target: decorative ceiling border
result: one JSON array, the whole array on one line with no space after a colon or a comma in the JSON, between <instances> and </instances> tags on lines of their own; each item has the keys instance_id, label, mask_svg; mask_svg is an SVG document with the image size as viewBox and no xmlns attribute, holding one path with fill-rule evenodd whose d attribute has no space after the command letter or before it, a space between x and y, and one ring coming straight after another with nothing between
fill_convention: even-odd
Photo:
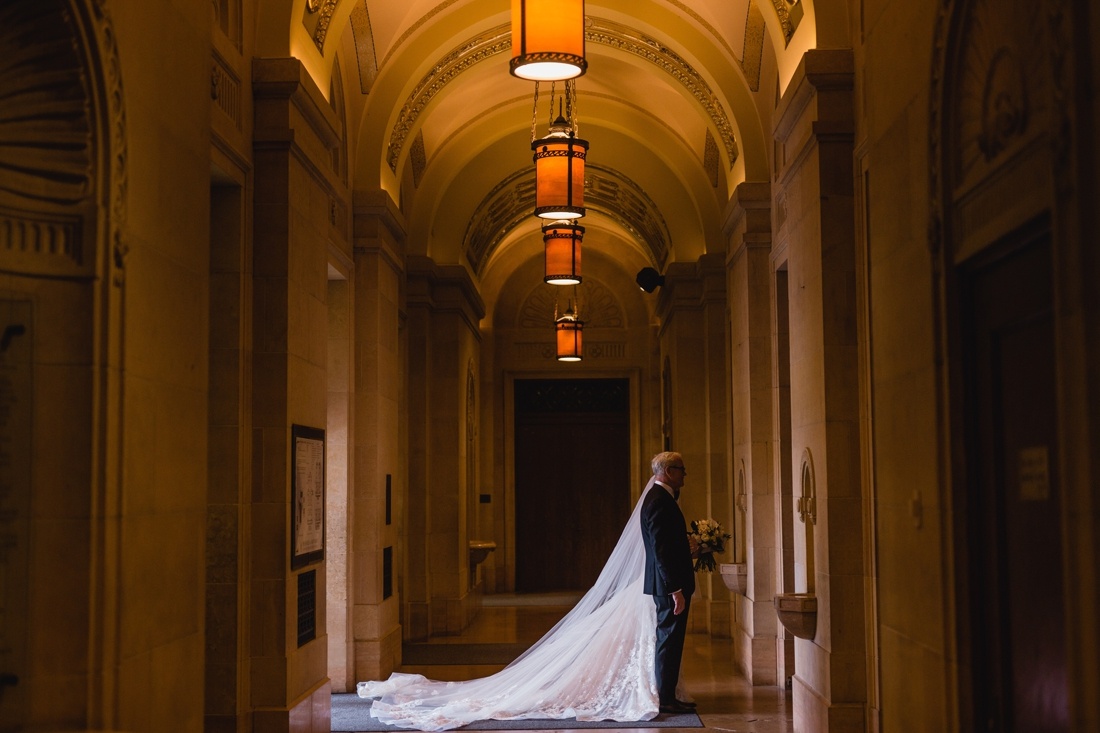
<instances>
[{"instance_id":1,"label":"decorative ceiling border","mask_svg":"<svg viewBox=\"0 0 1100 733\"><path fill-rule=\"evenodd\" d=\"M640 245L651 254L654 263L663 266L672 242L667 225L656 204L636 183L622 173L607 166L588 164L585 176L585 203L587 209L606 215L631 234ZM479 274L500 242L523 221L531 217L535 202L535 178L533 169L527 168L515 172L494 187L482 200L477 209L478 214L470 223L464 236L463 247L470 265Z\"/></svg>"},{"instance_id":2,"label":"decorative ceiling border","mask_svg":"<svg viewBox=\"0 0 1100 733\"><path fill-rule=\"evenodd\" d=\"M775 9L780 22L784 37L785 45L788 45L803 15L803 11L800 6L797 13L793 18L791 9L799 5L801 0L771 0L772 4Z\"/></svg>"},{"instance_id":3,"label":"decorative ceiling border","mask_svg":"<svg viewBox=\"0 0 1100 733\"><path fill-rule=\"evenodd\" d=\"M738 157L739 153L732 125L718 97L699 73L682 57L656 40L628 26L589 16L585 34L586 42L598 43L636 56L653 64L667 73L689 92L703 108L722 141L731 168ZM438 93L459 74L476 64L511 48L510 25L501 25L475 37L449 52L426 73L410 94L400 112L392 130L387 148L387 162L392 172L396 172L397 163L409 134L421 113Z\"/></svg>"},{"instance_id":4,"label":"decorative ceiling border","mask_svg":"<svg viewBox=\"0 0 1100 733\"><path fill-rule=\"evenodd\" d=\"M369 94L379 69L373 37L373 32L366 0L358 0L349 18L356 50L356 57L360 82L360 89L363 94Z\"/></svg>"},{"instance_id":5,"label":"decorative ceiling border","mask_svg":"<svg viewBox=\"0 0 1100 733\"><path fill-rule=\"evenodd\" d=\"M391 170L396 172L397 162L406 140L419 115L436 95L451 81L465 70L486 59L511 49L510 26L500 26L474 38L450 52L435 64L411 92L394 125L387 148L387 162Z\"/></svg>"},{"instance_id":6,"label":"decorative ceiling border","mask_svg":"<svg viewBox=\"0 0 1100 733\"><path fill-rule=\"evenodd\" d=\"M745 39L740 64L752 91L758 91L762 64L764 25L763 17L755 0L750 0L746 8ZM690 7L679 0L665 0L671 5L684 14L689 16L721 45L732 58L737 59L737 56L718 30Z\"/></svg>"},{"instance_id":7,"label":"decorative ceiling border","mask_svg":"<svg viewBox=\"0 0 1100 733\"><path fill-rule=\"evenodd\" d=\"M592 25L586 29L586 40L608 46L634 55L652 63L666 72L686 89L704 109L717 130L726 150L731 168L738 157L738 149L732 126L717 96L699 73L681 56L656 40L630 27L607 20L590 18Z\"/></svg>"},{"instance_id":8,"label":"decorative ceiling border","mask_svg":"<svg viewBox=\"0 0 1100 733\"><path fill-rule=\"evenodd\" d=\"M743 55L741 66L749 85L751 91L758 93L763 63L764 43L766 32L766 23L758 4L753 0L747 6Z\"/></svg>"},{"instance_id":9,"label":"decorative ceiling border","mask_svg":"<svg viewBox=\"0 0 1100 733\"><path fill-rule=\"evenodd\" d=\"M314 0L307 2L306 14L303 18L303 25L309 30L309 16L317 15L312 32L312 39L319 52L324 53L324 45L334 12L339 0Z\"/></svg>"}]
</instances>

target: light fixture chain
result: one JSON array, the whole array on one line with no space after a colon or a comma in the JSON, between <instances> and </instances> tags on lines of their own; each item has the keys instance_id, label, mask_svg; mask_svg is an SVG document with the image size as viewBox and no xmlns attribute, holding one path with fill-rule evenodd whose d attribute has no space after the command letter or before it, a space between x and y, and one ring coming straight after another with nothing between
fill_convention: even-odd
<instances>
[{"instance_id":1,"label":"light fixture chain","mask_svg":"<svg viewBox=\"0 0 1100 733\"><path fill-rule=\"evenodd\" d=\"M570 122L574 136L579 136L579 129L575 113L576 101L576 89L575 80L570 79L565 82L566 90L566 117Z\"/></svg>"},{"instance_id":2,"label":"light fixture chain","mask_svg":"<svg viewBox=\"0 0 1100 733\"><path fill-rule=\"evenodd\" d=\"M531 133L531 142L534 143L537 138L536 133L537 112L539 93L539 82L535 80L534 96Z\"/></svg>"},{"instance_id":3,"label":"light fixture chain","mask_svg":"<svg viewBox=\"0 0 1100 733\"><path fill-rule=\"evenodd\" d=\"M548 126L553 128L554 122L554 105L556 94L556 80L551 82L550 100L549 109Z\"/></svg>"}]
</instances>

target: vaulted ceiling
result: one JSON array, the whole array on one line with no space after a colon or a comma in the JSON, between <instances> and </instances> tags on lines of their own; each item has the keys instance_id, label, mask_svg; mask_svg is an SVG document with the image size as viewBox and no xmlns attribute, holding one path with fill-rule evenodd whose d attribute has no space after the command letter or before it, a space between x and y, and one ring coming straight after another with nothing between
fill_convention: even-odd
<instances>
[{"instance_id":1,"label":"vaulted ceiling","mask_svg":"<svg viewBox=\"0 0 1100 733\"><path fill-rule=\"evenodd\" d=\"M540 108L534 113L535 84L509 75L511 0L281 0L292 17L288 52L302 59L322 90L329 91L335 68L353 93L346 100L352 189L387 191L405 213L410 251L468 267L490 298L523 263L542 254L538 220L530 214L534 173L530 147L533 120L538 138L547 133L549 84L539 85ZM721 225L731 192L742 180L768 181L770 112L803 50L814 45L813 7L805 0L587 0L585 9L587 73L576 81L578 132L589 144L586 175L585 256L629 272L647 264L662 270L670 261L692 262L705 252L723 248Z\"/></svg>"}]
</instances>

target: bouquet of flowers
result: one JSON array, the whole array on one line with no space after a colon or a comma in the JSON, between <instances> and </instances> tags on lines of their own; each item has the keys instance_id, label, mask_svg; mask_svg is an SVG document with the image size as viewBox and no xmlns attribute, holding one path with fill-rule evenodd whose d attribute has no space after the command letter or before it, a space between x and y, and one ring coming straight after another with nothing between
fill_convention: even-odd
<instances>
[{"instance_id":1,"label":"bouquet of flowers","mask_svg":"<svg viewBox=\"0 0 1100 733\"><path fill-rule=\"evenodd\" d=\"M691 530L688 535L697 543L699 553L694 564L694 570L715 571L716 565L713 555L724 551L724 543L726 539L730 539L732 535L725 532L721 524L711 518L690 521Z\"/></svg>"}]
</instances>

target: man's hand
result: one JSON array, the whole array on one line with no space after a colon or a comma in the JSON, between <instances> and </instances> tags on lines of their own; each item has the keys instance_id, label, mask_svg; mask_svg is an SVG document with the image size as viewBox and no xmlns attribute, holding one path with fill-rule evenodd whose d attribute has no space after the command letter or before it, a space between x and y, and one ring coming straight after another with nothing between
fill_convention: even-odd
<instances>
[{"instance_id":1,"label":"man's hand","mask_svg":"<svg viewBox=\"0 0 1100 733\"><path fill-rule=\"evenodd\" d=\"M679 615L686 609L686 602L682 590L678 590L671 594L674 605L673 611L674 615Z\"/></svg>"}]
</instances>

